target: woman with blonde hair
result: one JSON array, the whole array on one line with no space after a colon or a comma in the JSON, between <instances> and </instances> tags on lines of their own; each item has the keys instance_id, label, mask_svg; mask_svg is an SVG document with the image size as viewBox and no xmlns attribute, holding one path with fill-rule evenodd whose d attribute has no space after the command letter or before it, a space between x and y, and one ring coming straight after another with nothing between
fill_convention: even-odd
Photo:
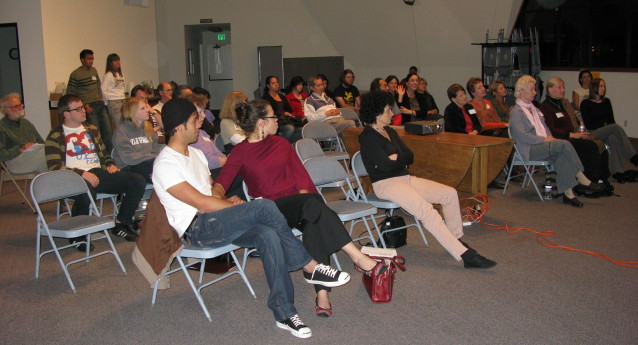
<instances>
[{"instance_id":1,"label":"woman with blonde hair","mask_svg":"<svg viewBox=\"0 0 638 345\"><path fill-rule=\"evenodd\" d=\"M237 91L233 91L228 94L224 100L220 113L221 122L220 123L220 134L222 138L225 150L225 153L229 154L233 147L243 141L246 137L242 129L237 124L237 119L235 111L236 104L247 102L247 97L243 92Z\"/></svg>"},{"instance_id":2,"label":"woman with blonde hair","mask_svg":"<svg viewBox=\"0 0 638 345\"><path fill-rule=\"evenodd\" d=\"M147 183L152 183L151 177L154 159L160 152L158 137L149 119L150 114L152 110L147 104L145 99L134 97L125 102L122 108L122 114L120 122L113 136L113 158L122 171L128 171L137 173L141 175L146 179Z\"/></svg>"},{"instance_id":3,"label":"woman with blonde hair","mask_svg":"<svg viewBox=\"0 0 638 345\"><path fill-rule=\"evenodd\" d=\"M492 103L493 107L500 119L504 122L509 122L509 108L505 102L505 98L507 95L507 90L503 81L498 80L494 80L489 85L489 91L493 98Z\"/></svg>"},{"instance_id":4,"label":"woman with blonde hair","mask_svg":"<svg viewBox=\"0 0 638 345\"><path fill-rule=\"evenodd\" d=\"M563 193L563 203L576 207L583 207L583 203L575 197L572 188L577 186L585 193L597 193L603 190L604 186L589 180L583 172L584 168L572 144L565 140L559 140L553 137L540 110L535 107L532 102L536 95L536 82L534 78L528 75L521 76L515 86L516 105L510 109L510 134L524 160L551 160L557 176L556 180L558 193Z\"/></svg>"}]
</instances>

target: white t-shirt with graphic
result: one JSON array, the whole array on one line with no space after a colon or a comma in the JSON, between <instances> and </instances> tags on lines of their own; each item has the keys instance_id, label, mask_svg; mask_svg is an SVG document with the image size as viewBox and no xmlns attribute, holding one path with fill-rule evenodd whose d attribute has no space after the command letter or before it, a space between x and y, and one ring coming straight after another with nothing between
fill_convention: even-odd
<instances>
[{"instance_id":1,"label":"white t-shirt with graphic","mask_svg":"<svg viewBox=\"0 0 638 345\"><path fill-rule=\"evenodd\" d=\"M100 161L95 141L83 125L76 128L70 128L62 125L64 131L66 144L66 166L70 168L75 168L87 171L94 168L101 168Z\"/></svg>"}]
</instances>

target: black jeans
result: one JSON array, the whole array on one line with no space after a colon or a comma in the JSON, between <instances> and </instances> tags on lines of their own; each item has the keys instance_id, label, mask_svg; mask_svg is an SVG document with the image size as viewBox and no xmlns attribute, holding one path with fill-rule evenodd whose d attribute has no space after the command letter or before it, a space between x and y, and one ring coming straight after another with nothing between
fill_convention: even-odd
<instances>
[{"instance_id":1,"label":"black jeans","mask_svg":"<svg viewBox=\"0 0 638 345\"><path fill-rule=\"evenodd\" d=\"M98 193L123 194L123 199L117 217L120 222L125 224L132 225L134 214L145 191L146 181L142 176L136 173L121 171L111 174L101 168L95 168L88 171L98 176L99 182L98 186L94 188L86 181L85 181L93 197ZM85 194L74 197L72 212L72 216L89 214L90 202L87 196Z\"/></svg>"},{"instance_id":2,"label":"black jeans","mask_svg":"<svg viewBox=\"0 0 638 345\"><path fill-rule=\"evenodd\" d=\"M122 169L122 171L136 173L140 175L146 179L146 183L152 184L151 176L153 169L154 158L142 162L138 164L134 165L129 165Z\"/></svg>"}]
</instances>

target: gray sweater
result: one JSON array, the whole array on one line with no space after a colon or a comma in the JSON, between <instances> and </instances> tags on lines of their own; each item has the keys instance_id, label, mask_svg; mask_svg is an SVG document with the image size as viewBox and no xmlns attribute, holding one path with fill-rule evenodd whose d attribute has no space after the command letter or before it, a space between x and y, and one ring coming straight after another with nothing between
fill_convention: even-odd
<instances>
[{"instance_id":1,"label":"gray sweater","mask_svg":"<svg viewBox=\"0 0 638 345\"><path fill-rule=\"evenodd\" d=\"M112 156L119 168L124 168L131 165L136 165L150 159L154 159L159 154L160 150L157 134L153 133L152 141L148 139L144 131L144 127L136 128L132 122L127 120L118 125L113 136L113 144L114 148Z\"/></svg>"}]
</instances>

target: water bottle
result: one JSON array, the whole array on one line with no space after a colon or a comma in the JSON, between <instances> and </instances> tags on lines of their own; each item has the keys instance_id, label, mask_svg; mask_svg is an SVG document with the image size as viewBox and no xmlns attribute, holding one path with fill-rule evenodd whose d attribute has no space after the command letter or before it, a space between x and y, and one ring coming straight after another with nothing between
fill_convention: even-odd
<instances>
[{"instance_id":1,"label":"water bottle","mask_svg":"<svg viewBox=\"0 0 638 345\"><path fill-rule=\"evenodd\" d=\"M543 196L544 200L552 200L552 187L551 182L547 179L546 178L545 183L543 188L544 192Z\"/></svg>"},{"instance_id":2,"label":"water bottle","mask_svg":"<svg viewBox=\"0 0 638 345\"><path fill-rule=\"evenodd\" d=\"M585 127L584 123L581 122L579 129L579 132L582 133L586 133L587 131L586 127Z\"/></svg>"}]
</instances>

